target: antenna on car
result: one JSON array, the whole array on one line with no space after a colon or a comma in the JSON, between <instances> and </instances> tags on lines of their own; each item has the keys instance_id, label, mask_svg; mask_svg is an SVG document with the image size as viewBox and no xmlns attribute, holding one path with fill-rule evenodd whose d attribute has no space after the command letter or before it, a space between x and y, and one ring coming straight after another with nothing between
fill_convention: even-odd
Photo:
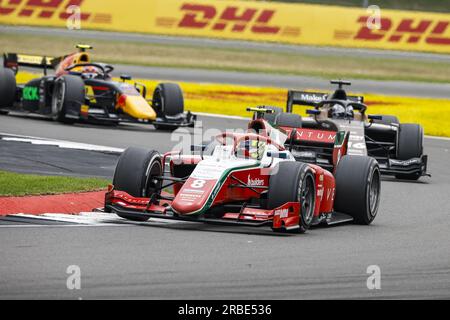
<instances>
[{"instance_id":1,"label":"antenna on car","mask_svg":"<svg viewBox=\"0 0 450 320\"><path fill-rule=\"evenodd\" d=\"M343 87L344 85L351 86L351 82L349 81L338 79L340 80L331 80L330 83L332 84L336 84L338 85L338 89L343 89Z\"/></svg>"},{"instance_id":2,"label":"antenna on car","mask_svg":"<svg viewBox=\"0 0 450 320\"><path fill-rule=\"evenodd\" d=\"M78 48L80 52L86 52L86 50L90 50L94 48L90 45L81 44L77 44L76 46L77 50Z\"/></svg>"}]
</instances>

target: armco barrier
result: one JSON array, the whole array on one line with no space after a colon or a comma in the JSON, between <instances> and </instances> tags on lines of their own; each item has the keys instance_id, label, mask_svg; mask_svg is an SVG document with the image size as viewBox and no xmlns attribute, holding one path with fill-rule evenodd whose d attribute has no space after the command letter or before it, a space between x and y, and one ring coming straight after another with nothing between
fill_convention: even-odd
<instances>
[{"instance_id":1,"label":"armco barrier","mask_svg":"<svg viewBox=\"0 0 450 320\"><path fill-rule=\"evenodd\" d=\"M379 30L373 30L367 27L368 14L365 9L330 6L247 1L205 0L0 0L0 23L7 24L34 25L66 27L67 20L72 21L74 17L73 11L67 9L77 5L81 8L80 17L82 28L147 33L266 41L300 44L393 49L450 53L450 14L445 14L388 10L381 10L381 22Z\"/></svg>"}]
</instances>

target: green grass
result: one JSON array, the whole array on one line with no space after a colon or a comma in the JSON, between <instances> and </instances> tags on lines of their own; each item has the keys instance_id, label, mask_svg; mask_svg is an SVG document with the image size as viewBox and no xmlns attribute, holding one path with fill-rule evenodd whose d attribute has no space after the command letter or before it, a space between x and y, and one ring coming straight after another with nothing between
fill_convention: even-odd
<instances>
[{"instance_id":1,"label":"green grass","mask_svg":"<svg viewBox=\"0 0 450 320\"><path fill-rule=\"evenodd\" d=\"M116 42L87 39L71 39L59 37L36 36L12 34L0 34L0 48L5 52L14 52L55 56L62 56L72 51L75 43L84 42L94 45L93 60L104 62L151 66L189 68L282 74L287 74L320 77L326 79L339 77L344 78L384 80L396 80L450 83L450 62L423 61L411 59L394 59L358 57L349 57L336 54L320 55L274 52L259 50L245 50L211 47L199 47L176 45L167 45L125 42Z\"/></svg>"},{"instance_id":2,"label":"green grass","mask_svg":"<svg viewBox=\"0 0 450 320\"><path fill-rule=\"evenodd\" d=\"M21 174L3 171L0 171L0 196L15 196L38 195L59 194L77 192L96 191L105 189L110 182L108 180L97 178L83 178L54 176L46 176L26 174Z\"/></svg>"},{"instance_id":3,"label":"green grass","mask_svg":"<svg viewBox=\"0 0 450 320\"><path fill-rule=\"evenodd\" d=\"M450 12L450 0L369 0L368 3L370 5L377 5L381 8L387 9L410 10L422 11L441 12ZM346 6L361 7L364 2L363 0L271 0L274 2L304 3L315 4L335 5L340 6Z\"/></svg>"}]
</instances>

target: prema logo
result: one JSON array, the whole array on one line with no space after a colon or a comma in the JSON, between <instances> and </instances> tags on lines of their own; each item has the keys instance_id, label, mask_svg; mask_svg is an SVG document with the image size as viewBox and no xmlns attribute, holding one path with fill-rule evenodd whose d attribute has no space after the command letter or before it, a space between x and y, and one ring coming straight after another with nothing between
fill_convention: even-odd
<instances>
[{"instance_id":1,"label":"prema logo","mask_svg":"<svg viewBox=\"0 0 450 320\"><path fill-rule=\"evenodd\" d=\"M222 31L229 30L233 32L243 32L247 30L257 34L278 34L282 28L270 24L271 20L275 14L275 10L252 8L251 7L241 8L234 6L228 6L221 11L212 5L186 3L181 6L184 15L178 24L178 27L184 28L203 29L207 28L216 31Z\"/></svg>"},{"instance_id":2,"label":"prema logo","mask_svg":"<svg viewBox=\"0 0 450 320\"><path fill-rule=\"evenodd\" d=\"M389 18L381 18L379 30L371 29L367 27L367 21L371 18L367 16L363 16L358 19L358 22L362 25L354 38L355 40L376 41L387 41L393 43L404 42L412 44L417 43L423 39L424 39L427 44L438 45L450 45L450 37L445 36L446 31L449 30L450 20L439 20L435 21L427 19L415 19L403 18L397 25Z\"/></svg>"}]
</instances>

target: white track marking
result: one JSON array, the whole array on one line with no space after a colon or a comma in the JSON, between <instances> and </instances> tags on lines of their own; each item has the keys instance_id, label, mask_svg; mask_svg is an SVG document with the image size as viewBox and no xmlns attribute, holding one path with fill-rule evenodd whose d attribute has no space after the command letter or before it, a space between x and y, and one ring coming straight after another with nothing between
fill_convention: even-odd
<instances>
[{"instance_id":1,"label":"white track marking","mask_svg":"<svg viewBox=\"0 0 450 320\"><path fill-rule=\"evenodd\" d=\"M29 219L30 222L34 220L37 224L39 220L41 220L70 223L77 225L92 226L100 226L123 225L138 225L161 224L167 224L180 223L180 221L175 221L155 218L151 218L148 222L137 222L131 221L121 218L114 214L99 212L82 212L78 214L66 214L50 213L38 215L24 214L20 213L7 216L10 217L24 218Z\"/></svg>"},{"instance_id":2,"label":"white track marking","mask_svg":"<svg viewBox=\"0 0 450 320\"><path fill-rule=\"evenodd\" d=\"M60 148L72 149L92 151L105 152L118 153L122 153L125 149L98 145L89 144L60 140L49 139L37 137L16 135L13 135L5 133L0 133L1 139L5 141L9 141L24 142L33 144L38 145L43 145L56 146Z\"/></svg>"}]
</instances>

